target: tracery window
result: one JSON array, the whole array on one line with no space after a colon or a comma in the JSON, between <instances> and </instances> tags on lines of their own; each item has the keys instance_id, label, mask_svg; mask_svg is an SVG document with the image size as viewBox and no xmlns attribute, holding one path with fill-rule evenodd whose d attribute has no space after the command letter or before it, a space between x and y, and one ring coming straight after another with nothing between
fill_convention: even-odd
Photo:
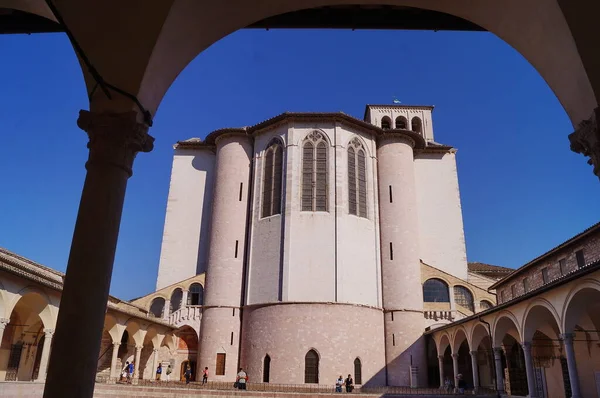
<instances>
[{"instance_id":1,"label":"tracery window","mask_svg":"<svg viewBox=\"0 0 600 398\"><path fill-rule=\"evenodd\" d=\"M283 159L283 148L279 140L273 140L265 151L264 162L263 188L262 195L262 217L266 217L278 214L281 214L282 167Z\"/></svg>"},{"instance_id":2,"label":"tracery window","mask_svg":"<svg viewBox=\"0 0 600 398\"><path fill-rule=\"evenodd\" d=\"M359 139L355 138L350 142L348 150L348 171L349 213L355 215L366 218L367 216L367 211L366 174L366 162L365 151Z\"/></svg>"},{"instance_id":3,"label":"tracery window","mask_svg":"<svg viewBox=\"0 0 600 398\"><path fill-rule=\"evenodd\" d=\"M382 118L381 124L381 128L385 130L391 128L391 121L389 117L386 116Z\"/></svg>"},{"instance_id":4,"label":"tracery window","mask_svg":"<svg viewBox=\"0 0 600 398\"><path fill-rule=\"evenodd\" d=\"M423 285L423 294L424 302L450 302L448 285L443 281L439 279L434 278L426 281Z\"/></svg>"},{"instance_id":5,"label":"tracery window","mask_svg":"<svg viewBox=\"0 0 600 398\"><path fill-rule=\"evenodd\" d=\"M420 118L418 117L413 117L411 123L411 130L415 132L421 133L422 131L422 122Z\"/></svg>"},{"instance_id":6,"label":"tracery window","mask_svg":"<svg viewBox=\"0 0 600 398\"><path fill-rule=\"evenodd\" d=\"M305 383L310 383L319 384L319 356L315 350L311 350L306 353L305 359Z\"/></svg>"},{"instance_id":7,"label":"tracery window","mask_svg":"<svg viewBox=\"0 0 600 398\"><path fill-rule=\"evenodd\" d=\"M323 135L319 131L314 131L307 136L303 145L302 172L302 211L327 211L328 170L327 169L328 163L327 156L328 154L327 143Z\"/></svg>"},{"instance_id":8,"label":"tracery window","mask_svg":"<svg viewBox=\"0 0 600 398\"><path fill-rule=\"evenodd\" d=\"M462 286L454 286L454 295L455 303L474 312L474 302L472 293L466 288Z\"/></svg>"},{"instance_id":9,"label":"tracery window","mask_svg":"<svg viewBox=\"0 0 600 398\"><path fill-rule=\"evenodd\" d=\"M190 287L187 299L187 305L202 305L203 303L203 287L200 283L195 283L190 286Z\"/></svg>"},{"instance_id":10,"label":"tracery window","mask_svg":"<svg viewBox=\"0 0 600 398\"><path fill-rule=\"evenodd\" d=\"M395 121L395 128L398 129L406 129L407 127L407 120L406 118L402 116L398 116Z\"/></svg>"}]
</instances>

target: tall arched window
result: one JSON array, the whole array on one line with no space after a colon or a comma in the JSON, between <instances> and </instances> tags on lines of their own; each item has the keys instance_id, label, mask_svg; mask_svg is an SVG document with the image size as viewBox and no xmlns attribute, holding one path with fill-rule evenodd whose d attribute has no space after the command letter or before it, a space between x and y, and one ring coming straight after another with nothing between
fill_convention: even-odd
<instances>
[{"instance_id":1,"label":"tall arched window","mask_svg":"<svg viewBox=\"0 0 600 398\"><path fill-rule=\"evenodd\" d=\"M493 307L493 304L490 302L486 300L482 300L480 303L480 307L482 311Z\"/></svg>"},{"instance_id":2,"label":"tall arched window","mask_svg":"<svg viewBox=\"0 0 600 398\"><path fill-rule=\"evenodd\" d=\"M281 201L282 179L282 172L283 150L281 143L277 140L273 140L268 147L265 153L264 160L263 190L262 195L262 217L266 217L278 214L281 214Z\"/></svg>"},{"instance_id":3,"label":"tall arched window","mask_svg":"<svg viewBox=\"0 0 600 398\"><path fill-rule=\"evenodd\" d=\"M395 128L398 129L406 129L407 127L407 120L406 118L402 116L398 116L395 121Z\"/></svg>"},{"instance_id":4,"label":"tall arched window","mask_svg":"<svg viewBox=\"0 0 600 398\"><path fill-rule=\"evenodd\" d=\"M420 118L418 117L413 117L411 123L411 130L415 132L421 133L422 131L422 123Z\"/></svg>"},{"instance_id":5,"label":"tall arched window","mask_svg":"<svg viewBox=\"0 0 600 398\"><path fill-rule=\"evenodd\" d=\"M385 130L391 128L391 121L389 117L385 116L384 116L381 121L381 128Z\"/></svg>"},{"instance_id":6,"label":"tall arched window","mask_svg":"<svg viewBox=\"0 0 600 398\"><path fill-rule=\"evenodd\" d=\"M354 359L354 383L358 385L362 385L362 366L361 362L359 358Z\"/></svg>"},{"instance_id":7,"label":"tall arched window","mask_svg":"<svg viewBox=\"0 0 600 398\"><path fill-rule=\"evenodd\" d=\"M327 211L327 194L328 186L327 182L328 178L327 165L328 167L327 156L327 143L323 135L319 131L314 131L307 136L303 146L302 173L302 211Z\"/></svg>"},{"instance_id":8,"label":"tall arched window","mask_svg":"<svg viewBox=\"0 0 600 398\"><path fill-rule=\"evenodd\" d=\"M464 287L459 285L460 286L454 286L454 295L455 303L474 312L474 302L472 293L468 289Z\"/></svg>"},{"instance_id":9,"label":"tall arched window","mask_svg":"<svg viewBox=\"0 0 600 398\"><path fill-rule=\"evenodd\" d=\"M183 295L181 289L177 288L173 292L170 299L170 314L176 311L180 308L182 303L181 303Z\"/></svg>"},{"instance_id":10,"label":"tall arched window","mask_svg":"<svg viewBox=\"0 0 600 398\"><path fill-rule=\"evenodd\" d=\"M350 142L348 150L348 171L349 213L355 215L367 218L367 207L366 203L367 199L366 186L366 159L364 149L359 139L355 138Z\"/></svg>"},{"instance_id":11,"label":"tall arched window","mask_svg":"<svg viewBox=\"0 0 600 398\"><path fill-rule=\"evenodd\" d=\"M312 383L319 384L319 379L318 375L319 373L319 356L315 350L311 350L306 353L305 359L305 383Z\"/></svg>"},{"instance_id":12,"label":"tall arched window","mask_svg":"<svg viewBox=\"0 0 600 398\"><path fill-rule=\"evenodd\" d=\"M269 355L266 355L264 359L263 370L263 382L265 383L269 383L270 377L270 367L271 359Z\"/></svg>"},{"instance_id":13,"label":"tall arched window","mask_svg":"<svg viewBox=\"0 0 600 398\"><path fill-rule=\"evenodd\" d=\"M450 302L448 285L442 280L433 278L426 281L423 285L423 294L424 302Z\"/></svg>"},{"instance_id":14,"label":"tall arched window","mask_svg":"<svg viewBox=\"0 0 600 398\"><path fill-rule=\"evenodd\" d=\"M200 283L195 283L190 286L190 287L187 299L187 305L203 305L203 287Z\"/></svg>"},{"instance_id":15,"label":"tall arched window","mask_svg":"<svg viewBox=\"0 0 600 398\"><path fill-rule=\"evenodd\" d=\"M152 315L158 318L161 318L163 314L165 303L165 299L161 297L157 297L152 300L152 302L149 311Z\"/></svg>"}]
</instances>

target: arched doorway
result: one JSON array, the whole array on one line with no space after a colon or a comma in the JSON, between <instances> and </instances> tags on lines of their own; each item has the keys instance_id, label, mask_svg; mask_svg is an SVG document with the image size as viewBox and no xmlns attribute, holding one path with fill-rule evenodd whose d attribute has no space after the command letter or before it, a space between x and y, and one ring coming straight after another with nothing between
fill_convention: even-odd
<instances>
[{"instance_id":1,"label":"arched doorway","mask_svg":"<svg viewBox=\"0 0 600 398\"><path fill-rule=\"evenodd\" d=\"M270 379L270 373L271 359L269 355L266 355L263 362L263 382L265 383L269 383Z\"/></svg>"},{"instance_id":2,"label":"arched doorway","mask_svg":"<svg viewBox=\"0 0 600 398\"><path fill-rule=\"evenodd\" d=\"M184 381L185 380L184 376L186 367L189 365L192 370L191 377L192 381L196 380L196 363L198 351L198 336L195 330L188 326L184 326L176 331L176 335L178 338L177 352L178 356L183 357L180 370L180 380Z\"/></svg>"},{"instance_id":3,"label":"arched doorway","mask_svg":"<svg viewBox=\"0 0 600 398\"><path fill-rule=\"evenodd\" d=\"M305 383L310 383L319 384L319 355L314 349L310 349L305 356Z\"/></svg>"}]
</instances>

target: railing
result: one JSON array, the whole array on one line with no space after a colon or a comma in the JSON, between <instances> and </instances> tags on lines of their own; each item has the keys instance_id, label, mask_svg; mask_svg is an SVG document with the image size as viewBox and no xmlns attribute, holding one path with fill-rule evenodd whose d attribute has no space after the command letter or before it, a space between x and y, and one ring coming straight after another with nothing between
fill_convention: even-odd
<instances>
[{"instance_id":1,"label":"railing","mask_svg":"<svg viewBox=\"0 0 600 398\"><path fill-rule=\"evenodd\" d=\"M256 383L248 382L246 388L249 391L268 392L278 392L320 394L336 393L335 385L312 384L286 384L264 383ZM191 382L187 384L181 381L160 381L140 379L133 381L133 384L138 386L171 388L194 389L219 390L235 390L234 382L222 382L210 381L205 384L198 382ZM432 396L447 395L455 395L455 391L448 391L442 388L422 388L400 387L363 387L359 386L354 388L353 393L374 394L417 395L428 395ZM96 383L115 383L114 379L100 376L96 378ZM480 389L477 394L478 396L487 395L494 395L496 391L485 389ZM468 390L464 393L471 395L473 394L472 390ZM117 384L126 384L123 382L117 381ZM345 385L342 389L345 394Z\"/></svg>"},{"instance_id":2,"label":"railing","mask_svg":"<svg viewBox=\"0 0 600 398\"><path fill-rule=\"evenodd\" d=\"M188 321L193 321L200 320L202 316L202 306L194 306L188 305L180 308L169 315L169 323L177 326Z\"/></svg>"},{"instance_id":3,"label":"railing","mask_svg":"<svg viewBox=\"0 0 600 398\"><path fill-rule=\"evenodd\" d=\"M424 318L427 319L431 319L436 321L441 320L445 320L452 321L456 318L453 315L453 311L447 310L425 310L424 313Z\"/></svg>"}]
</instances>

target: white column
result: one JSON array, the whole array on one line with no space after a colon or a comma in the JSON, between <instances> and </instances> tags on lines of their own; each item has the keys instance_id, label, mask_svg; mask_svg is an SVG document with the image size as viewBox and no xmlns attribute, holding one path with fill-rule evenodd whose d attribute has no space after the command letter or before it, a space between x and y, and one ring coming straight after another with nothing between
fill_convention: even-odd
<instances>
[{"instance_id":1,"label":"white column","mask_svg":"<svg viewBox=\"0 0 600 398\"><path fill-rule=\"evenodd\" d=\"M112 354L111 363L110 377L113 379L118 379L119 377L116 367L118 357L118 353L120 345L120 343L118 342L113 342L113 350ZM120 368L118 371L120 372Z\"/></svg>"},{"instance_id":2,"label":"white column","mask_svg":"<svg viewBox=\"0 0 600 398\"><path fill-rule=\"evenodd\" d=\"M454 383L455 387L458 387L458 376L459 372L458 365L458 356L460 356L456 353L453 353L452 356L453 361L453 365Z\"/></svg>"},{"instance_id":3,"label":"white column","mask_svg":"<svg viewBox=\"0 0 600 398\"><path fill-rule=\"evenodd\" d=\"M502 363L502 347L493 347L495 364L496 378L496 387L498 392L504 392L503 374Z\"/></svg>"},{"instance_id":4,"label":"white column","mask_svg":"<svg viewBox=\"0 0 600 398\"><path fill-rule=\"evenodd\" d=\"M188 297L189 291L187 290L183 290L182 293L182 297L181 306L182 308L187 306L188 301Z\"/></svg>"},{"instance_id":5,"label":"white column","mask_svg":"<svg viewBox=\"0 0 600 398\"><path fill-rule=\"evenodd\" d=\"M571 398L581 398L580 388L579 383L575 354L573 345L574 333L567 333L560 336L563 340L566 354L568 369L569 376L571 388Z\"/></svg>"},{"instance_id":6,"label":"white column","mask_svg":"<svg viewBox=\"0 0 600 398\"><path fill-rule=\"evenodd\" d=\"M439 371L440 383L440 387L443 387L444 385L445 380L444 379L444 357L443 355L439 355L438 357Z\"/></svg>"},{"instance_id":7,"label":"white column","mask_svg":"<svg viewBox=\"0 0 600 398\"><path fill-rule=\"evenodd\" d=\"M155 378L156 372L158 365L157 366L158 353L158 349L154 348L153 351L153 370L151 373L151 378L149 379L154 380ZM161 377L162 379L162 375L161 373Z\"/></svg>"},{"instance_id":8,"label":"white column","mask_svg":"<svg viewBox=\"0 0 600 398\"><path fill-rule=\"evenodd\" d=\"M0 318L0 343L2 340L4 331L10 320L6 318Z\"/></svg>"},{"instance_id":9,"label":"white column","mask_svg":"<svg viewBox=\"0 0 600 398\"><path fill-rule=\"evenodd\" d=\"M479 374L477 358L477 351L470 351L472 366L473 380L473 384L475 392L477 392L479 388Z\"/></svg>"},{"instance_id":10,"label":"white column","mask_svg":"<svg viewBox=\"0 0 600 398\"><path fill-rule=\"evenodd\" d=\"M164 320L168 320L170 315L170 299L166 299L165 302L163 312L163 318Z\"/></svg>"},{"instance_id":11,"label":"white column","mask_svg":"<svg viewBox=\"0 0 600 398\"><path fill-rule=\"evenodd\" d=\"M45 381L47 371L51 345L52 339L54 333L54 329L44 329L45 336L42 351L38 373L37 381Z\"/></svg>"},{"instance_id":12,"label":"white column","mask_svg":"<svg viewBox=\"0 0 600 398\"><path fill-rule=\"evenodd\" d=\"M531 346L531 342L523 342L522 345L524 356L526 371L528 389L530 398L536 398L535 379L535 375L533 366L533 362L531 352L532 348Z\"/></svg>"},{"instance_id":13,"label":"white column","mask_svg":"<svg viewBox=\"0 0 600 398\"><path fill-rule=\"evenodd\" d=\"M135 380L139 379L140 361L141 355L141 351L143 347L143 346L136 345L135 349L135 353L134 372L133 379Z\"/></svg>"}]
</instances>

